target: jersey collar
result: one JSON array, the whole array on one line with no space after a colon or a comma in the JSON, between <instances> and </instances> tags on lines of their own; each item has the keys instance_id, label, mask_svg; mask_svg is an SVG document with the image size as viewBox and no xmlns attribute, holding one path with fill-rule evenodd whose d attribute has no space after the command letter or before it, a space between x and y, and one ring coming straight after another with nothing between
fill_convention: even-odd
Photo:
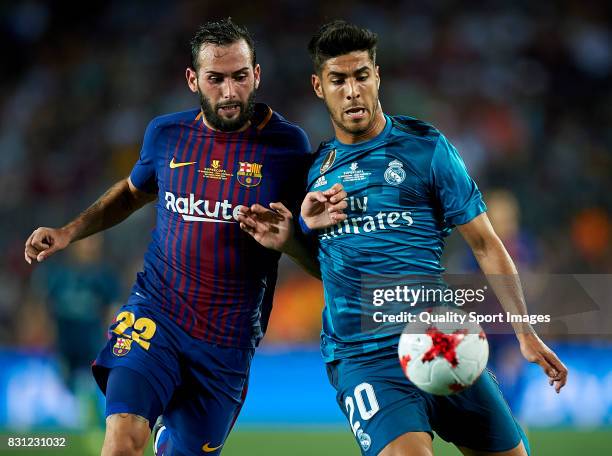
<instances>
[{"instance_id":1,"label":"jersey collar","mask_svg":"<svg viewBox=\"0 0 612 456\"><path fill-rule=\"evenodd\" d=\"M392 128L392 120L388 115L384 114L385 120L386 121L384 129L375 137L368 140L357 143L351 144L346 144L341 142L336 138L332 139L331 146L334 148L344 150L362 150L368 148L375 147L385 142Z\"/></svg>"}]
</instances>

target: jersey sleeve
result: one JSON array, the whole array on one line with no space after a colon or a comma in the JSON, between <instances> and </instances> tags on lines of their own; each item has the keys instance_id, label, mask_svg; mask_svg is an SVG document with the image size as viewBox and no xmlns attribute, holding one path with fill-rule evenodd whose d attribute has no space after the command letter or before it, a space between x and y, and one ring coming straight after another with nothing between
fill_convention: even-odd
<instances>
[{"instance_id":1,"label":"jersey sleeve","mask_svg":"<svg viewBox=\"0 0 612 456\"><path fill-rule=\"evenodd\" d=\"M288 208L296 217L299 215L301 204L306 193L306 190L308 174L313 158L311 151L311 147L309 139L306 133L301 128L297 128L298 132L294 146L295 148L295 159L293 169L294 169L292 182L289 187L290 191L287 199L290 206Z\"/></svg>"},{"instance_id":2,"label":"jersey sleeve","mask_svg":"<svg viewBox=\"0 0 612 456\"><path fill-rule=\"evenodd\" d=\"M444 136L440 135L432 158L431 175L434 193L440 206L446 222L449 226L459 225L467 223L487 209L477 185L469 175L462 159L456 149Z\"/></svg>"},{"instance_id":3,"label":"jersey sleeve","mask_svg":"<svg viewBox=\"0 0 612 456\"><path fill-rule=\"evenodd\" d=\"M140 154L139 159L133 168L130 174L130 179L134 186L140 190L149 193L156 193L158 189L155 162L156 155L155 152L155 140L158 129L153 120L147 127L144 137L143 143Z\"/></svg>"}]
</instances>

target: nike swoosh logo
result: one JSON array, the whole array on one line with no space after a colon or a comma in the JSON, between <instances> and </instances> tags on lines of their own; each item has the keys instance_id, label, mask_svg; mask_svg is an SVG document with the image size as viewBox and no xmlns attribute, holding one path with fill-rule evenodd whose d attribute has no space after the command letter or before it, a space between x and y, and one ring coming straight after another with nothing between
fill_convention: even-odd
<instances>
[{"instance_id":1,"label":"nike swoosh logo","mask_svg":"<svg viewBox=\"0 0 612 456\"><path fill-rule=\"evenodd\" d=\"M173 157L169 165L170 168L173 169L185 166L191 165L197 163L195 162L175 162L174 158Z\"/></svg>"},{"instance_id":2,"label":"nike swoosh logo","mask_svg":"<svg viewBox=\"0 0 612 456\"><path fill-rule=\"evenodd\" d=\"M211 442L204 443L206 444L202 446L202 451L206 452L207 453L213 452L217 450L223 446L223 444L220 445L216 447L209 447L209 443Z\"/></svg>"}]
</instances>

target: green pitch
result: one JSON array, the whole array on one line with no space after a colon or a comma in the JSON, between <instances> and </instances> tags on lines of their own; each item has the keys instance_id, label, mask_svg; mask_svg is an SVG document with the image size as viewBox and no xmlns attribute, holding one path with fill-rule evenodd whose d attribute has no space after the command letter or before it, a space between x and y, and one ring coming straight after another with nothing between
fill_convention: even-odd
<instances>
[{"instance_id":1,"label":"green pitch","mask_svg":"<svg viewBox=\"0 0 612 456\"><path fill-rule=\"evenodd\" d=\"M335 456L352 455L359 456L358 448L351 435L343 431L277 431L248 429L239 429L234 432L227 441L223 456ZM612 447L612 430L577 431L576 430L533 431L528 433L534 456L571 456L600 455L609 454ZM10 434L5 432L1 433L0 455L43 456L47 455L76 456L99 456L103 437L101 430L89 433L64 435L67 439L67 447L55 449L24 449L7 449L7 438ZM436 437L434 444L436 456L461 455L454 447ZM145 455L153 456L150 447Z\"/></svg>"}]
</instances>

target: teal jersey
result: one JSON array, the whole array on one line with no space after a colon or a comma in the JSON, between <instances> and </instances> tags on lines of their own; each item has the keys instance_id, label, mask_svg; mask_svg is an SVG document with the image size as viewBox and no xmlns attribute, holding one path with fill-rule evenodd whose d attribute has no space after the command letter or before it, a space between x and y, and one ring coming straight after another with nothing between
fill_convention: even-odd
<instances>
[{"instance_id":1,"label":"teal jersey","mask_svg":"<svg viewBox=\"0 0 612 456\"><path fill-rule=\"evenodd\" d=\"M364 283L375 277L418 275L439 277L443 271L441 260L445 237L449 235L455 225L465 224L486 210L480 191L468 174L464 163L456 150L440 132L430 125L407 116L386 116L386 126L378 136L365 142L349 145L334 140L322 143L317 152L308 177L308 191L326 190L336 183L342 183L348 195L347 220L327 229L318 231L319 249L318 255L324 287L325 303L322 332L322 354L326 361L372 352L397 343L399 334L364 330Z\"/></svg>"}]
</instances>

